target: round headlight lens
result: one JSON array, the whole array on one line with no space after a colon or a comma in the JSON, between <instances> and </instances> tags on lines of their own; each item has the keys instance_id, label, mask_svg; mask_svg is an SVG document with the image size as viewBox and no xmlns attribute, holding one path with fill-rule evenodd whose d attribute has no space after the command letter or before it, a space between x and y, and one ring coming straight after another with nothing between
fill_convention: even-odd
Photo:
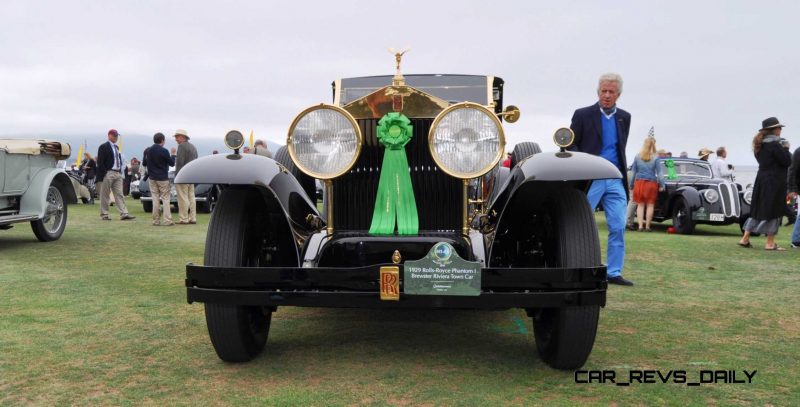
<instances>
[{"instance_id":1,"label":"round headlight lens","mask_svg":"<svg viewBox=\"0 0 800 407\"><path fill-rule=\"evenodd\" d=\"M743 198L745 202L749 205L751 204L752 194L752 190L748 190L743 194Z\"/></svg>"},{"instance_id":2,"label":"round headlight lens","mask_svg":"<svg viewBox=\"0 0 800 407\"><path fill-rule=\"evenodd\" d=\"M570 146L574 142L575 136L573 131L569 128L559 128L554 134L553 139L556 145L562 148L566 148Z\"/></svg>"},{"instance_id":3,"label":"round headlight lens","mask_svg":"<svg viewBox=\"0 0 800 407\"><path fill-rule=\"evenodd\" d=\"M242 133L236 130L230 130L225 136L224 140L227 147L234 150L241 148L244 143L244 137Z\"/></svg>"},{"instance_id":4,"label":"round headlight lens","mask_svg":"<svg viewBox=\"0 0 800 407\"><path fill-rule=\"evenodd\" d=\"M433 122L429 136L429 147L433 158L439 167L448 174L461 179L467 179L479 177L493 168L502 157L505 146L505 138L503 129L496 115L484 106L468 102L452 105L440 113Z\"/></svg>"},{"instance_id":5,"label":"round headlight lens","mask_svg":"<svg viewBox=\"0 0 800 407\"><path fill-rule=\"evenodd\" d=\"M287 145L291 158L300 170L312 177L320 179L330 179L338 177L348 171L355 163L361 150L362 138L361 132L354 118L345 110L333 105L320 104L307 109L300 113L290 126Z\"/></svg>"},{"instance_id":6,"label":"round headlight lens","mask_svg":"<svg viewBox=\"0 0 800 407\"><path fill-rule=\"evenodd\" d=\"M703 195L707 202L712 203L716 203L719 199L719 195L717 191L712 189L707 189L703 191Z\"/></svg>"}]
</instances>

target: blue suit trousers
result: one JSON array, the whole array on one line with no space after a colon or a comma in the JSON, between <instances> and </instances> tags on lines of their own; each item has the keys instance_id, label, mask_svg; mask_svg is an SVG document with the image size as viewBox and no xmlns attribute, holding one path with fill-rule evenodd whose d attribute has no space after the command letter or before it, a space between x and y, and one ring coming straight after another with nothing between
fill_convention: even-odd
<instances>
[{"instance_id":1,"label":"blue suit trousers","mask_svg":"<svg viewBox=\"0 0 800 407\"><path fill-rule=\"evenodd\" d=\"M594 210L602 202L608 229L607 258L607 277L621 276L624 263L625 245L624 239L627 201L626 191L622 179L607 179L605 180L595 180L592 184L587 195L590 207Z\"/></svg>"}]
</instances>

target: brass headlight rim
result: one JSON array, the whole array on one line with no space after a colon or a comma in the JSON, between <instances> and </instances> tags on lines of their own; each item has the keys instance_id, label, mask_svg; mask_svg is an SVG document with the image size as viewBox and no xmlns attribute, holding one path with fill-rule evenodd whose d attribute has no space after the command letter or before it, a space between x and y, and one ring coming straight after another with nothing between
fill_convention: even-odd
<instances>
[{"instance_id":1,"label":"brass headlight rim","mask_svg":"<svg viewBox=\"0 0 800 407\"><path fill-rule=\"evenodd\" d=\"M293 163L304 173L314 178L322 180L329 180L337 178L347 173L356 163L360 155L363 144L363 136L360 128L354 117L349 112L338 106L324 103L320 103L305 109L296 115L290 126L287 137L286 143L288 152ZM328 109L336 111L340 113L350 122L354 129L356 134L356 150L353 158L343 170L333 174L327 174L319 173L309 170L302 165L297 158L292 142L292 135L297 125L302 118L309 113L320 109Z\"/></svg>"},{"instance_id":2,"label":"brass headlight rim","mask_svg":"<svg viewBox=\"0 0 800 407\"><path fill-rule=\"evenodd\" d=\"M434 161L439 168L447 174L460 179L471 179L480 177L487 173L499 163L503 156L506 144L504 129L501 122L493 111L487 107L473 102L462 102L450 106L439 113L434 120L429 130L428 141L429 151ZM482 112L493 120L498 129L499 147L496 156L490 162L491 164L478 171L471 173L460 173L449 169L444 166L435 153L435 149L433 148L435 132L441 120L448 114L453 111L466 108L475 109Z\"/></svg>"},{"instance_id":3,"label":"brass headlight rim","mask_svg":"<svg viewBox=\"0 0 800 407\"><path fill-rule=\"evenodd\" d=\"M232 129L227 132L224 137L224 142L226 146L227 147L232 150L236 150L241 149L245 142L243 133L241 131L234 129ZM229 144L228 143L228 135L232 133L235 132L241 135L241 143L237 146L233 146Z\"/></svg>"},{"instance_id":4,"label":"brass headlight rim","mask_svg":"<svg viewBox=\"0 0 800 407\"><path fill-rule=\"evenodd\" d=\"M571 128L567 127L560 127L554 132L552 137L554 142L558 147L563 148L567 148L574 144L575 138L575 134L573 130ZM569 131L571 135L570 142L566 144L562 145L557 141L556 136L561 130L565 130Z\"/></svg>"}]
</instances>

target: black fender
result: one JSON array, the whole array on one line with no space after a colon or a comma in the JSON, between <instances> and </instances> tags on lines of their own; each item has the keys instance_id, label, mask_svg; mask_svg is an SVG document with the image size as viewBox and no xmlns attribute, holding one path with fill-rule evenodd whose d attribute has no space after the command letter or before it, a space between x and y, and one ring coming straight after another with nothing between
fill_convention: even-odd
<instances>
[{"instance_id":1,"label":"black fender","mask_svg":"<svg viewBox=\"0 0 800 407\"><path fill-rule=\"evenodd\" d=\"M209 194L214 187L214 184L197 184L195 187L195 194L196 196L200 196Z\"/></svg>"},{"instance_id":2,"label":"black fender","mask_svg":"<svg viewBox=\"0 0 800 407\"><path fill-rule=\"evenodd\" d=\"M668 209L668 216L672 216L673 208L677 199L681 198L685 199L688 205L690 211L693 212L701 207L702 205L700 194L695 187L685 186L677 189L673 194L670 199Z\"/></svg>"},{"instance_id":3,"label":"black fender","mask_svg":"<svg viewBox=\"0 0 800 407\"><path fill-rule=\"evenodd\" d=\"M487 236L487 253L491 262L494 243L493 237L498 230L508 231L520 228L520 220L534 216L548 197L558 190L566 188L573 188L586 192L593 180L608 179L622 179L622 174L612 163L601 157L579 152L542 152L527 158L511 170L507 180L500 188L499 192L489 205L484 231L491 231ZM523 235L529 232L518 230Z\"/></svg>"},{"instance_id":4,"label":"black fender","mask_svg":"<svg viewBox=\"0 0 800 407\"><path fill-rule=\"evenodd\" d=\"M741 200L740 203L740 217L742 218L746 216L749 217L749 216L751 209L751 205L743 201L745 200Z\"/></svg>"},{"instance_id":5,"label":"black fender","mask_svg":"<svg viewBox=\"0 0 800 407\"><path fill-rule=\"evenodd\" d=\"M739 196L740 204L740 218L745 218L745 216L749 217L750 212L751 208L751 204L747 203L745 199L744 198L745 193L747 193L747 190L743 191L740 191L738 195Z\"/></svg>"},{"instance_id":6,"label":"black fender","mask_svg":"<svg viewBox=\"0 0 800 407\"><path fill-rule=\"evenodd\" d=\"M217 154L199 158L182 167L175 179L175 184L215 184L225 186L251 186L269 193L262 194L266 200L274 200L274 202L264 202L271 207L271 203L277 203L295 235L303 240L326 224L320 218L319 212L295 177L281 165L272 159L264 156L251 154Z\"/></svg>"},{"instance_id":7,"label":"black fender","mask_svg":"<svg viewBox=\"0 0 800 407\"><path fill-rule=\"evenodd\" d=\"M483 184L484 186L484 191L482 191L482 196L484 200L491 202L495 200L502 188L506 183L509 178L511 171L508 167L498 166L498 168L484 176Z\"/></svg>"},{"instance_id":8,"label":"black fender","mask_svg":"<svg viewBox=\"0 0 800 407\"><path fill-rule=\"evenodd\" d=\"M489 213L495 212L498 219L514 199L512 199L522 186L528 184L538 185L544 183L557 183L567 186L587 191L591 181L602 179L621 179L623 174L610 162L603 158L589 154L577 152L543 152L531 156L512 169L505 183L499 187L499 191L489 205Z\"/></svg>"}]
</instances>

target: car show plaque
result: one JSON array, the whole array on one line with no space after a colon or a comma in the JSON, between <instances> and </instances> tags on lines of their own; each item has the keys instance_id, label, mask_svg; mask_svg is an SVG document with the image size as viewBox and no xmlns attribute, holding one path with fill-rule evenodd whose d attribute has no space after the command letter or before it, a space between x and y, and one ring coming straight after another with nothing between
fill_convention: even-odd
<instances>
[{"instance_id":1,"label":"car show plaque","mask_svg":"<svg viewBox=\"0 0 800 407\"><path fill-rule=\"evenodd\" d=\"M700 207L698 210L692 213L691 217L693 220L697 220L708 221L709 219L709 214L705 209L704 207Z\"/></svg>"},{"instance_id":2,"label":"car show plaque","mask_svg":"<svg viewBox=\"0 0 800 407\"><path fill-rule=\"evenodd\" d=\"M449 243L439 242L433 246L426 256L419 260L413 261L406 261L404 265L404 293L414 295L442 295L465 296L480 296L481 284L481 272L480 263L467 261L459 257L456 251Z\"/></svg>"}]
</instances>

